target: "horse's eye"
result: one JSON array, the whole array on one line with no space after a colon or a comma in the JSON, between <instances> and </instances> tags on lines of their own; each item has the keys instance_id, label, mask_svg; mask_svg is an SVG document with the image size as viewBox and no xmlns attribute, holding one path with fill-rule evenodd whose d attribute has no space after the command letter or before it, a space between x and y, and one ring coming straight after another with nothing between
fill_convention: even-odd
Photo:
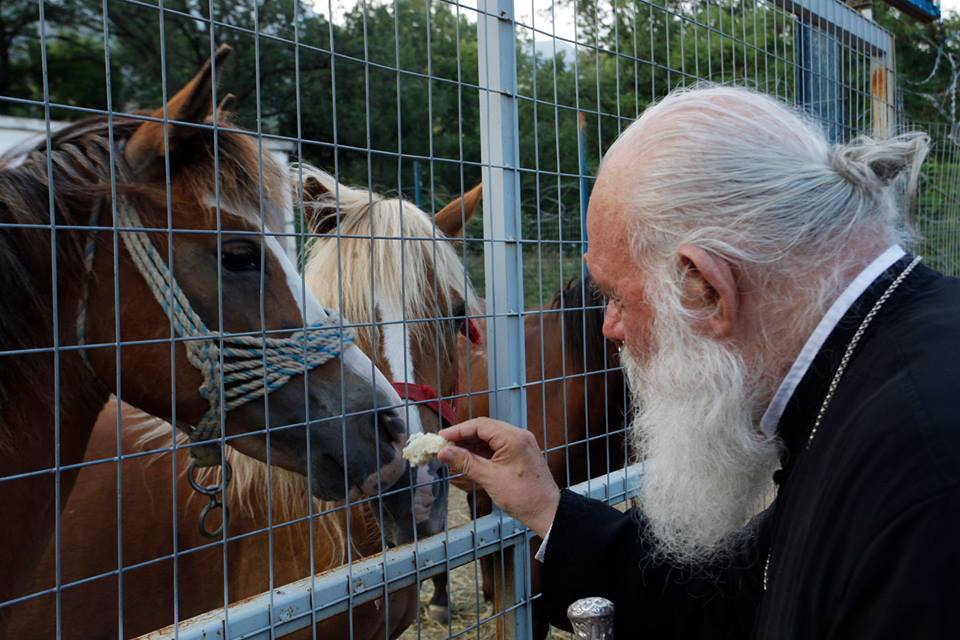
<instances>
[{"instance_id":1,"label":"horse's eye","mask_svg":"<svg viewBox=\"0 0 960 640\"><path fill-rule=\"evenodd\" d=\"M236 272L247 271L259 271L261 262L261 252L259 246L252 242L247 240L233 240L235 241L223 242L221 249L221 263L225 269Z\"/></svg>"},{"instance_id":2,"label":"horse's eye","mask_svg":"<svg viewBox=\"0 0 960 640\"><path fill-rule=\"evenodd\" d=\"M455 331L464 335L467 335L467 324L465 303L459 301L451 310L451 320Z\"/></svg>"},{"instance_id":3,"label":"horse's eye","mask_svg":"<svg viewBox=\"0 0 960 640\"><path fill-rule=\"evenodd\" d=\"M453 309L453 319L455 330L467 338L472 344L477 345L482 344L482 338L477 323L471 318L467 316L467 311L465 303L461 302Z\"/></svg>"}]
</instances>

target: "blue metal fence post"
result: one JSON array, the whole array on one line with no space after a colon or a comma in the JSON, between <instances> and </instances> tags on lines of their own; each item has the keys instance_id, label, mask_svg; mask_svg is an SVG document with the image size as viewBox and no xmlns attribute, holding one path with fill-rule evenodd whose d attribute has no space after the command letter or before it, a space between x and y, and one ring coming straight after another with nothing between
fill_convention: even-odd
<instances>
[{"instance_id":1,"label":"blue metal fence post","mask_svg":"<svg viewBox=\"0 0 960 640\"><path fill-rule=\"evenodd\" d=\"M830 142L841 142L846 124L840 100L841 71L840 66L840 46L835 36L811 21L805 20L802 15L798 20L796 31L797 48L800 58L797 69L798 77L798 100L803 107L821 122Z\"/></svg>"},{"instance_id":2,"label":"blue metal fence post","mask_svg":"<svg viewBox=\"0 0 960 640\"><path fill-rule=\"evenodd\" d=\"M579 172L580 196L581 240L582 252L585 253L588 247L587 216L589 198L589 192L587 174L587 150L586 127L586 113L581 110L578 114L578 130ZM586 278L589 274L586 263L583 264L583 276Z\"/></svg>"},{"instance_id":3,"label":"blue metal fence post","mask_svg":"<svg viewBox=\"0 0 960 640\"><path fill-rule=\"evenodd\" d=\"M422 177L421 172L422 170L420 160L413 160L414 197L414 201L417 208L423 209L422 198Z\"/></svg>"},{"instance_id":4,"label":"blue metal fence post","mask_svg":"<svg viewBox=\"0 0 960 640\"><path fill-rule=\"evenodd\" d=\"M487 315L487 343L491 348L489 355L490 416L526 428L526 406L523 386L525 379L525 353L523 323L523 265L519 197L519 129L516 98L516 49L513 0L479 0L477 25L480 98L481 152L485 213L483 218ZM506 576L513 581L515 607L511 635L515 638L528 637L528 556L526 544L514 544L511 550L513 560L505 563L514 570Z\"/></svg>"}]
</instances>

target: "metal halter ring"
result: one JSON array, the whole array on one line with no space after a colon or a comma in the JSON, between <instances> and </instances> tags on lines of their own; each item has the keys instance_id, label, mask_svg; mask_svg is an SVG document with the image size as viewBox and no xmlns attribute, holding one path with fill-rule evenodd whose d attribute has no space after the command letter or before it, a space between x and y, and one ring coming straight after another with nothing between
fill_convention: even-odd
<instances>
[{"instance_id":1,"label":"metal halter ring","mask_svg":"<svg viewBox=\"0 0 960 640\"><path fill-rule=\"evenodd\" d=\"M196 478L197 469L205 468L197 465L196 461L191 461L187 475L189 484L194 491L208 498L208 502L201 511L198 523L198 531L202 537L209 539L218 539L222 537L224 525L227 517L225 504L222 499L222 493L230 482L232 471L229 461L224 461L222 468L223 469L221 482L209 485L203 485ZM207 528L207 518L219 508L222 513L220 525L212 531Z\"/></svg>"}]
</instances>

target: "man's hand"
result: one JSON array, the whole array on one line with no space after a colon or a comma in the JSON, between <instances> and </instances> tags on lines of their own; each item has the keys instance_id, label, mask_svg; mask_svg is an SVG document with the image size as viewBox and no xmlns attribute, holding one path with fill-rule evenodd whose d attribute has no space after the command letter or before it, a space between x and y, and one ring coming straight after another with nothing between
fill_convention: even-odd
<instances>
[{"instance_id":1,"label":"man's hand","mask_svg":"<svg viewBox=\"0 0 960 640\"><path fill-rule=\"evenodd\" d=\"M511 516L521 521L539 536L543 537L553 522L561 495L531 432L488 418L477 418L440 431L439 435L456 444L444 447L438 454L441 461L483 487L498 506Z\"/></svg>"}]
</instances>

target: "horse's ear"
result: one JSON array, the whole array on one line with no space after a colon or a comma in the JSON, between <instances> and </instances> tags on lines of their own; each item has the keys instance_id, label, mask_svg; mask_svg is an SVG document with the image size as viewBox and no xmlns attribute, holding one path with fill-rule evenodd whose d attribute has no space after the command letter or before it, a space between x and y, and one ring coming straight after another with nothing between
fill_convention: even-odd
<instances>
[{"instance_id":1,"label":"horse's ear","mask_svg":"<svg viewBox=\"0 0 960 640\"><path fill-rule=\"evenodd\" d=\"M218 73L231 51L231 47L225 44L217 48L212 61L208 60L193 78L168 101L166 108L167 119L190 123L204 123L213 111L213 98L212 94L214 69ZM124 151L124 156L127 163L135 172L145 168L158 158L163 158L167 147L164 142L164 124L159 122L143 122L128 139ZM170 125L167 144L171 149L202 132L202 128L186 126ZM149 115L156 118L164 118L164 109L160 108ZM229 105L229 93L223 100Z\"/></svg>"},{"instance_id":2,"label":"horse's ear","mask_svg":"<svg viewBox=\"0 0 960 640\"><path fill-rule=\"evenodd\" d=\"M445 234L450 237L457 237L463 235L464 228L476 210L476 206L482 195L482 183L476 186L461 197L456 198L435 215L435 225Z\"/></svg>"},{"instance_id":3,"label":"horse's ear","mask_svg":"<svg viewBox=\"0 0 960 640\"><path fill-rule=\"evenodd\" d=\"M224 114L232 111L236 103L236 96L232 93L226 93L221 99L218 105L217 110L218 119L223 117Z\"/></svg>"},{"instance_id":4,"label":"horse's ear","mask_svg":"<svg viewBox=\"0 0 960 640\"><path fill-rule=\"evenodd\" d=\"M303 198L305 222L310 233L321 234L333 233L337 223L336 211L335 207L323 206L320 202L323 197L329 195L330 191L319 179L312 175L303 175Z\"/></svg>"},{"instance_id":5,"label":"horse's ear","mask_svg":"<svg viewBox=\"0 0 960 640\"><path fill-rule=\"evenodd\" d=\"M314 202L326 195L330 193L329 189L314 175L303 175L303 197L305 202Z\"/></svg>"}]
</instances>

